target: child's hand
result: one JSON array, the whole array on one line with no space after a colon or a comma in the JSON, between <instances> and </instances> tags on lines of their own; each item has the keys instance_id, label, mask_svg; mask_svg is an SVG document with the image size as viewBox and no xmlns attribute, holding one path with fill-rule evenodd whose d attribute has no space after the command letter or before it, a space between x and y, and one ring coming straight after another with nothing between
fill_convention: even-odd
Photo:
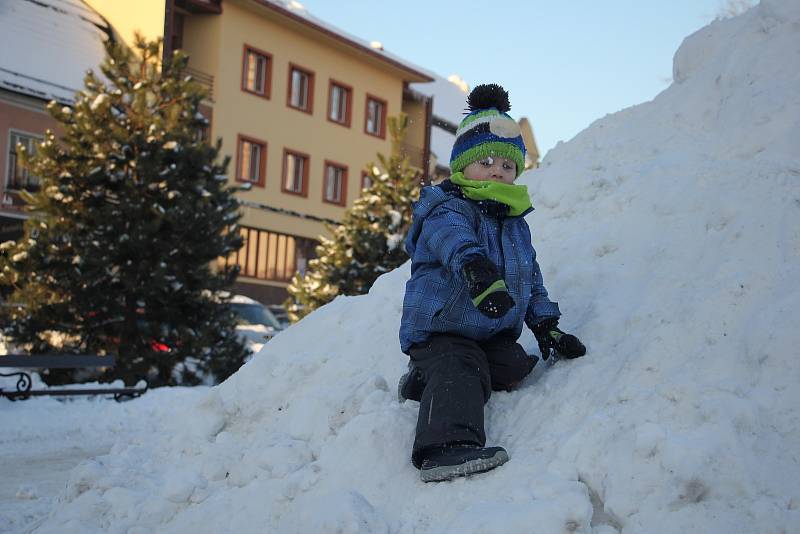
<instances>
[{"instance_id":1,"label":"child's hand","mask_svg":"<svg viewBox=\"0 0 800 534\"><path fill-rule=\"evenodd\" d=\"M498 318L503 316L514 306L515 302L507 290L504 280L500 277L494 264L483 256L477 256L465 264L462 270L462 274L467 284L472 301L479 311L490 318Z\"/></svg>"},{"instance_id":2,"label":"child's hand","mask_svg":"<svg viewBox=\"0 0 800 534\"><path fill-rule=\"evenodd\" d=\"M505 315L513 307L515 303L513 299L507 291L504 289L501 291L496 291L491 293L476 306L480 312L491 318L499 318Z\"/></svg>"},{"instance_id":3,"label":"child's hand","mask_svg":"<svg viewBox=\"0 0 800 534\"><path fill-rule=\"evenodd\" d=\"M532 330L537 340L542 355L545 360L550 356L550 349L554 349L562 356L569 359L580 357L586 355L586 348L576 336L565 333L558 328L558 318L551 318L543 321L533 326Z\"/></svg>"}]
</instances>

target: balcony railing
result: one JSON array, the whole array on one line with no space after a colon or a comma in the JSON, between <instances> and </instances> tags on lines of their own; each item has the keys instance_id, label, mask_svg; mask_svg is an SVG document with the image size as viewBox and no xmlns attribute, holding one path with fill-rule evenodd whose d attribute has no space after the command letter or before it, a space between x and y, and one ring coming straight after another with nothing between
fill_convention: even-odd
<instances>
[{"instance_id":1,"label":"balcony railing","mask_svg":"<svg viewBox=\"0 0 800 534\"><path fill-rule=\"evenodd\" d=\"M183 71L185 75L189 75L197 82L207 88L208 92L207 95L207 99L213 102L214 100L214 95L213 91L214 87L214 76L199 70L187 66Z\"/></svg>"}]
</instances>

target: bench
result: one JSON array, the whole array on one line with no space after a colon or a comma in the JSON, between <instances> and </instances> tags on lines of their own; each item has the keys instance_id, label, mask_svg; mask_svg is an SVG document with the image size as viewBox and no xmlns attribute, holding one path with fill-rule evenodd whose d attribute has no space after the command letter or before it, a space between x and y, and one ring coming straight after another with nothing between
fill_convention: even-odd
<instances>
[{"instance_id":1,"label":"bench","mask_svg":"<svg viewBox=\"0 0 800 534\"><path fill-rule=\"evenodd\" d=\"M0 388L0 397L5 397L13 401L20 399L27 399L33 396L113 395L114 399L118 401L135 398L147 391L148 387L146 381L144 387L100 388L75 388L71 389L57 388L51 388L39 390L31 390L32 382L30 374L20 369L9 373L0 372L1 377L18 377L16 385L16 391L7 391ZM115 362L113 356L74 355L41 355L9 354L0 356L0 368L31 369L68 369L113 367Z\"/></svg>"}]
</instances>

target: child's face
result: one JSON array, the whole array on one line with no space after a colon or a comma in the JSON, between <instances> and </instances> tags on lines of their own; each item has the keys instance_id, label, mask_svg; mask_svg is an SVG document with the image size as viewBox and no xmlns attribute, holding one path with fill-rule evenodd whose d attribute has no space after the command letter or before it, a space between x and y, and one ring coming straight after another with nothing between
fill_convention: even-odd
<instances>
[{"instance_id":1,"label":"child's face","mask_svg":"<svg viewBox=\"0 0 800 534\"><path fill-rule=\"evenodd\" d=\"M488 156L466 166L463 171L465 178L472 180L489 181L487 180L496 181L508 184L512 184L516 177L516 163L509 159L501 157Z\"/></svg>"}]
</instances>

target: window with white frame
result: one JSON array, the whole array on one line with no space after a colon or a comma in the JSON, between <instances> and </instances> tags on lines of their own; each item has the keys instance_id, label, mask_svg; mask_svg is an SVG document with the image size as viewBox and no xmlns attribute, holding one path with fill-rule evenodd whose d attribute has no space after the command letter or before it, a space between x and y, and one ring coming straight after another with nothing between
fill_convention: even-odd
<instances>
[{"instance_id":1,"label":"window with white frame","mask_svg":"<svg viewBox=\"0 0 800 534\"><path fill-rule=\"evenodd\" d=\"M346 168L342 166L327 162L325 166L324 189L323 199L327 202L339 204L344 204L344 200L346 181Z\"/></svg>"},{"instance_id":2,"label":"window with white frame","mask_svg":"<svg viewBox=\"0 0 800 534\"><path fill-rule=\"evenodd\" d=\"M42 141L43 137L18 132L11 130L9 136L9 162L7 171L6 186L7 190L33 190L38 189L40 182L39 177L30 173L27 169L23 168L19 159L18 148L18 144L24 147L29 156L35 155L38 143Z\"/></svg>"}]
</instances>

